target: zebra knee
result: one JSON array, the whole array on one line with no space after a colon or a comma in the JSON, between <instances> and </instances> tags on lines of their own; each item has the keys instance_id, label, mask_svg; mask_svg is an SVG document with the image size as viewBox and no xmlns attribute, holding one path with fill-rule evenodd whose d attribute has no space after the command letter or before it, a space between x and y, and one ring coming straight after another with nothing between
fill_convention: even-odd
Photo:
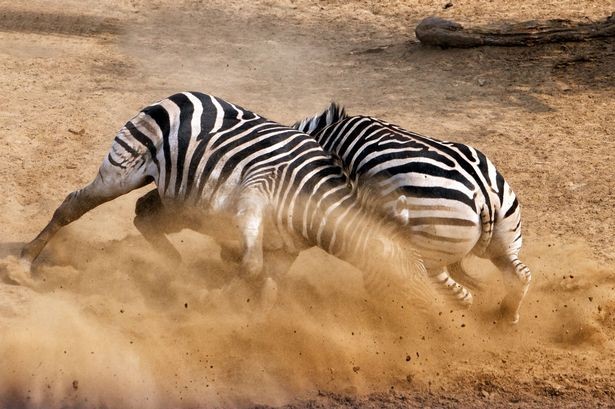
<instances>
[{"instance_id":1,"label":"zebra knee","mask_svg":"<svg viewBox=\"0 0 615 409\"><path fill-rule=\"evenodd\" d=\"M494 257L490 260L508 277L508 280L516 278L517 282L525 286L529 285L531 278L531 273L528 267L520 261L516 255L506 255L504 256Z\"/></svg>"},{"instance_id":2,"label":"zebra knee","mask_svg":"<svg viewBox=\"0 0 615 409\"><path fill-rule=\"evenodd\" d=\"M135 207L135 213L137 217L145 217L153 213L160 211L163 205L158 192L157 189L155 189L142 196L138 198Z\"/></svg>"},{"instance_id":3,"label":"zebra knee","mask_svg":"<svg viewBox=\"0 0 615 409\"><path fill-rule=\"evenodd\" d=\"M163 203L156 188L141 197L138 198L135 207L135 217L132 222L138 230L145 235L144 231L154 231L166 234L178 232L185 228L198 229L199 223L177 209L168 210Z\"/></svg>"},{"instance_id":4,"label":"zebra knee","mask_svg":"<svg viewBox=\"0 0 615 409\"><path fill-rule=\"evenodd\" d=\"M525 286L529 286L530 283L532 278L531 272L527 266L518 260L517 259L518 264L514 264L515 266L515 271L517 276L521 282Z\"/></svg>"}]
</instances>

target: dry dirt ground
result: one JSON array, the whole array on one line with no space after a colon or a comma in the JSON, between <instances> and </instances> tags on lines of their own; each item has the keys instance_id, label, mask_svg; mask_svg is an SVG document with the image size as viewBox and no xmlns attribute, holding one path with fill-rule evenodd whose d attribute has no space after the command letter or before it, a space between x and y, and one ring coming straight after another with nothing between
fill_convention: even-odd
<instances>
[{"instance_id":1,"label":"dry dirt ground","mask_svg":"<svg viewBox=\"0 0 615 409\"><path fill-rule=\"evenodd\" d=\"M439 0L336 1L294 0L220 1L65 0L58 2L37 0L26 2L0 1L0 305L0 407L84 407L133 408L282 406L289 407L615 407L615 172L615 43L611 40L530 48L426 49L416 42L412 29L424 16L437 15L468 24L548 18L600 19L615 10L611 1L568 0L554 1L455 0L449 9ZM218 246L205 236L185 231L172 237L184 255L184 264L174 267L152 252L130 223L137 192L95 209L61 233L42 254L35 282L20 286L19 248L42 228L66 194L92 179L116 131L142 106L180 90L198 90L214 94L286 124L321 110L331 99L346 105L350 113L375 115L421 133L476 145L493 160L519 195L523 207L525 242L523 257L535 277L517 328L500 325L494 312L503 293L499 276L491 265L474 259L469 264L485 284L471 311L453 311L436 301L431 319L414 313L411 306L392 312L364 302L359 272L314 248L303 253L279 282L281 298L269 314L259 315L249 302L250 292L236 277L236 267L221 263Z\"/></svg>"}]
</instances>

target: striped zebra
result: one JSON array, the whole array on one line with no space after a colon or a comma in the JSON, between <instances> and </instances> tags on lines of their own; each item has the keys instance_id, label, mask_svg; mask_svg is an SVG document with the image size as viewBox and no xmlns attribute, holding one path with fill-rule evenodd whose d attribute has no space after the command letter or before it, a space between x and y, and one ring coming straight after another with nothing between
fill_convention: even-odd
<instances>
[{"instance_id":1,"label":"striped zebra","mask_svg":"<svg viewBox=\"0 0 615 409\"><path fill-rule=\"evenodd\" d=\"M348 116L343 108L333 103L323 113L296 123L295 128L314 136L323 148L339 158L352 184L378 198L378 205L393 219L406 228L411 241L423 258L428 274L460 294L464 291L455 280L475 288L479 285L462 267L461 262L466 255L473 254L491 260L503 273L508 292L501 304L502 315L514 323L518 322L520 305L531 281L531 272L518 258L522 244L520 206L515 194L490 160L476 149L463 144L438 140L405 130L395 125L368 116ZM471 298L459 295L461 299L471 302Z\"/></svg>"},{"instance_id":2,"label":"striped zebra","mask_svg":"<svg viewBox=\"0 0 615 409\"><path fill-rule=\"evenodd\" d=\"M171 96L144 108L118 132L94 180L83 188L69 194L40 234L22 249L22 258L29 266L57 231L97 206L153 182L157 189L140 198L137 205L136 225L153 245L171 255L178 254L164 234L151 227L162 210L185 219L184 223L216 221L228 230L236 226L242 242L242 270L247 278L263 277L263 227L267 219L271 221L290 249L299 241L318 246L330 253L348 261L364 271L364 281L367 288L399 295L401 290L386 287L386 274L395 273L398 277L419 278L426 273L424 267L414 249L396 238L404 236L399 228L373 210L347 186L347 179L342 170L312 137L289 127L278 124L216 97L196 92L183 92Z\"/></svg>"}]
</instances>

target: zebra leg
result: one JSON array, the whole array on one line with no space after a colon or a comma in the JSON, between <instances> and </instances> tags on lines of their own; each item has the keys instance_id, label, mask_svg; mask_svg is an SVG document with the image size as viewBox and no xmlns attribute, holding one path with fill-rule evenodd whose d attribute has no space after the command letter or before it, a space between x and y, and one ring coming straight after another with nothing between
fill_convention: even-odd
<instances>
[{"instance_id":1,"label":"zebra leg","mask_svg":"<svg viewBox=\"0 0 615 409\"><path fill-rule=\"evenodd\" d=\"M242 238L242 268L248 277L255 278L261 275L263 267L263 228L265 204L263 200L256 195L251 195L247 194L240 198L237 205L237 222Z\"/></svg>"},{"instance_id":2,"label":"zebra leg","mask_svg":"<svg viewBox=\"0 0 615 409\"><path fill-rule=\"evenodd\" d=\"M134 225L149 243L159 252L175 262L181 262L181 255L164 234L172 231L171 227L176 226L180 220L166 212L158 191L154 189L138 199L135 208L135 217L133 221Z\"/></svg>"},{"instance_id":3,"label":"zebra leg","mask_svg":"<svg viewBox=\"0 0 615 409\"><path fill-rule=\"evenodd\" d=\"M281 239L283 246L285 252L292 255L298 255L300 251L296 245L295 240L292 235L283 229L277 229L278 234Z\"/></svg>"},{"instance_id":4,"label":"zebra leg","mask_svg":"<svg viewBox=\"0 0 615 409\"><path fill-rule=\"evenodd\" d=\"M284 237L282 233L278 228L274 221L273 212L269 211L267 216L264 222L264 229L266 237L263 244L264 250L269 251L275 251L283 249L285 246L285 242Z\"/></svg>"},{"instance_id":5,"label":"zebra leg","mask_svg":"<svg viewBox=\"0 0 615 409\"><path fill-rule=\"evenodd\" d=\"M239 199L237 209L237 220L239 229L242 236L242 269L246 277L253 282L260 290L259 299L260 309L262 313L268 313L274 305L277 298L278 289L277 284L271 277L266 277L262 274L263 270L263 234L266 211L266 203L259 195L253 194L246 194Z\"/></svg>"},{"instance_id":6,"label":"zebra leg","mask_svg":"<svg viewBox=\"0 0 615 409\"><path fill-rule=\"evenodd\" d=\"M24 263L29 267L52 237L64 226L78 219L88 211L104 203L152 182L144 173L126 173L120 168L112 165L106 158L94 181L82 189L70 193L55 211L51 220L35 239L23 247L21 257Z\"/></svg>"},{"instance_id":7,"label":"zebra leg","mask_svg":"<svg viewBox=\"0 0 615 409\"><path fill-rule=\"evenodd\" d=\"M475 278L468 274L462 264L461 260L447 266L446 268L451 278L464 286L469 288L472 290L480 290L482 287L481 283Z\"/></svg>"},{"instance_id":8,"label":"zebra leg","mask_svg":"<svg viewBox=\"0 0 615 409\"><path fill-rule=\"evenodd\" d=\"M531 273L528 267L521 262L516 255L508 255L491 258L491 261L502 271L506 285L509 289L500 306L500 312L503 318L514 324L518 323L519 319L519 311L521 303L529 287L531 279Z\"/></svg>"},{"instance_id":9,"label":"zebra leg","mask_svg":"<svg viewBox=\"0 0 615 409\"><path fill-rule=\"evenodd\" d=\"M436 270L438 271L428 270L428 274L430 278L435 284L438 291L446 297L459 305L463 308L468 308L472 305L473 297L469 290L462 285L458 283L451 277L447 271Z\"/></svg>"}]
</instances>

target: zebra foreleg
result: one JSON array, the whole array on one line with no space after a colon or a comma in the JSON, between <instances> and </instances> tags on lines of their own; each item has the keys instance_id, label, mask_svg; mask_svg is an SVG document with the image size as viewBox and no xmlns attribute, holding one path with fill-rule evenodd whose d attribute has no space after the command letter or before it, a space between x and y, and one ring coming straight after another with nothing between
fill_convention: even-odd
<instances>
[{"instance_id":1,"label":"zebra foreleg","mask_svg":"<svg viewBox=\"0 0 615 409\"><path fill-rule=\"evenodd\" d=\"M513 324L517 324L520 316L519 311L521 303L529 287L531 279L531 273L528 267L519 260L516 255L507 255L493 258L490 260L500 269L504 276L505 283L508 288L508 292L500 304L500 313L504 319Z\"/></svg>"},{"instance_id":2,"label":"zebra foreleg","mask_svg":"<svg viewBox=\"0 0 615 409\"><path fill-rule=\"evenodd\" d=\"M242 238L242 249L241 263L243 272L250 278L256 278L261 275L263 268L263 230L265 207L264 201L259 197L255 195L245 195L238 201L236 214L238 227Z\"/></svg>"},{"instance_id":3,"label":"zebra foreleg","mask_svg":"<svg viewBox=\"0 0 615 409\"><path fill-rule=\"evenodd\" d=\"M251 194L246 194L238 200L237 211L237 222L242 238L242 270L246 278L254 283L256 287L260 288L259 300L261 311L266 313L272 308L276 301L278 288L276 282L270 277L265 277L263 273L263 234L266 211L266 203L260 196Z\"/></svg>"},{"instance_id":4,"label":"zebra foreleg","mask_svg":"<svg viewBox=\"0 0 615 409\"><path fill-rule=\"evenodd\" d=\"M163 204L157 189L154 189L138 199L135 208L135 217L133 221L134 225L148 242L158 251L174 262L181 262L181 255L166 236L166 233L178 230L172 227L178 227L181 218L166 212Z\"/></svg>"},{"instance_id":5,"label":"zebra foreleg","mask_svg":"<svg viewBox=\"0 0 615 409\"><path fill-rule=\"evenodd\" d=\"M265 251L275 251L280 250L285 248L285 242L283 234L274 222L274 218L272 212L268 212L268 214L265 219L264 224L265 238L263 242L263 247Z\"/></svg>"}]
</instances>

